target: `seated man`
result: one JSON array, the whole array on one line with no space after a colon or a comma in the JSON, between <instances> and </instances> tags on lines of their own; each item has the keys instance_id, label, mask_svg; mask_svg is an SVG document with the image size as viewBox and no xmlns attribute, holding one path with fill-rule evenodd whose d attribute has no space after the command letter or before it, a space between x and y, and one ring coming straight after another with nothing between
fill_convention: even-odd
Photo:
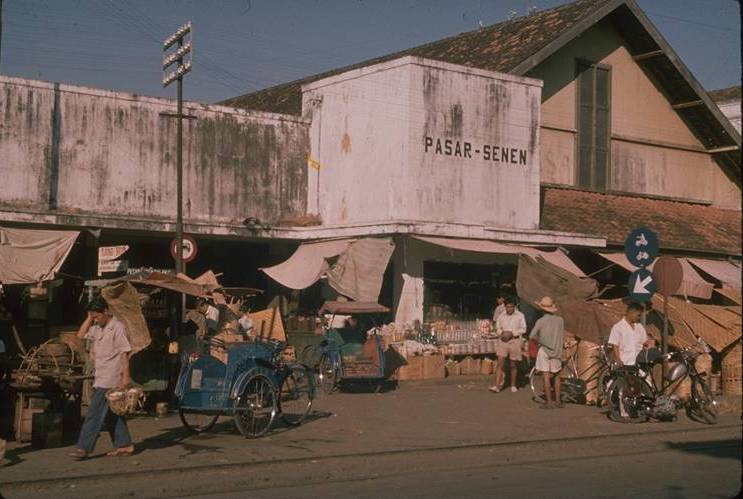
<instances>
[{"instance_id":1,"label":"seated man","mask_svg":"<svg viewBox=\"0 0 743 499\"><path fill-rule=\"evenodd\" d=\"M521 361L522 357L522 337L526 332L526 323L524 315L516 309L516 301L512 297L506 300L506 309L505 313L501 314L496 321L496 333L499 338L496 345L496 350L497 360L495 378L495 384L488 389L491 391L497 393L501 390L505 381L504 365L507 357L510 361L511 383L511 392L517 392L517 362Z\"/></svg>"}]
</instances>

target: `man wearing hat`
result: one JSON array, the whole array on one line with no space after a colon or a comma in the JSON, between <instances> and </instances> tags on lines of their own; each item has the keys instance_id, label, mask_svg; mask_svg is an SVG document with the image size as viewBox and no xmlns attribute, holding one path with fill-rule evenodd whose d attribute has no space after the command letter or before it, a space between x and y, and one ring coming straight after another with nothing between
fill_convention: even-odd
<instances>
[{"instance_id":1,"label":"man wearing hat","mask_svg":"<svg viewBox=\"0 0 743 499\"><path fill-rule=\"evenodd\" d=\"M536 340L540 346L537 355L535 365L536 370L543 374L546 403L540 407L550 409L557 407L563 407L561 400L561 380L559 374L562 368L561 358L563 353L564 331L564 320L556 314L558 310L552 298L547 295L535 303L536 307L545 313L537 320L529 337ZM555 382L555 398L553 401L550 378L554 375Z\"/></svg>"}]
</instances>

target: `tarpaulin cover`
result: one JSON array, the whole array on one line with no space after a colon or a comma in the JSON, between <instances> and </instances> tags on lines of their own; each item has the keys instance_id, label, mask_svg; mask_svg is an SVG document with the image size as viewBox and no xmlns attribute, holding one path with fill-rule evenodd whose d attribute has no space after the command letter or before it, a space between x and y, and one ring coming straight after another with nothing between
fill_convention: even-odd
<instances>
[{"instance_id":1,"label":"tarpaulin cover","mask_svg":"<svg viewBox=\"0 0 743 499\"><path fill-rule=\"evenodd\" d=\"M568 271L538 256L536 259L523 254L519 256L516 286L519 297L532 303L546 296L552 297L555 301L566 300L579 300L584 301L597 295L598 286L596 280L586 277L579 277Z\"/></svg>"},{"instance_id":2,"label":"tarpaulin cover","mask_svg":"<svg viewBox=\"0 0 743 499\"><path fill-rule=\"evenodd\" d=\"M688 296L706 299L711 297L714 286L713 284L703 279L699 274L689 263L686 258L678 258L683 271L682 282L680 287L676 294L683 296ZM609 253L599 252L599 255L605 259L621 267L630 272L634 272L638 268L631 264L623 253ZM654 265L651 265L647 268L652 271Z\"/></svg>"},{"instance_id":3,"label":"tarpaulin cover","mask_svg":"<svg viewBox=\"0 0 743 499\"><path fill-rule=\"evenodd\" d=\"M128 282L118 282L106 286L101 290L101 294L108 304L109 308L115 317L124 323L127 331L132 350L132 355L146 348L151 342L150 333L143 315L139 299L139 295L135 288Z\"/></svg>"},{"instance_id":4,"label":"tarpaulin cover","mask_svg":"<svg viewBox=\"0 0 743 499\"><path fill-rule=\"evenodd\" d=\"M304 289L314 284L330 268L326 259L337 256L345 251L354 239L335 240L307 243L301 244L291 257L278 265L260 269L274 280L291 289Z\"/></svg>"},{"instance_id":5,"label":"tarpaulin cover","mask_svg":"<svg viewBox=\"0 0 743 499\"><path fill-rule=\"evenodd\" d=\"M570 259L569 257L559 250L551 251L547 251L532 247L514 244L509 244L486 240L464 239L451 238L427 236L413 236L418 240L455 250L485 253L506 254L518 255L522 254L530 256L534 258L540 256L551 263L564 269L578 276L585 276L584 272L577 267Z\"/></svg>"},{"instance_id":6,"label":"tarpaulin cover","mask_svg":"<svg viewBox=\"0 0 743 499\"><path fill-rule=\"evenodd\" d=\"M55 274L59 269L68 255L79 233L78 231L60 231L21 229L0 227L0 284L26 284L53 279Z\"/></svg>"},{"instance_id":7,"label":"tarpaulin cover","mask_svg":"<svg viewBox=\"0 0 743 499\"><path fill-rule=\"evenodd\" d=\"M337 291L343 295L357 301L367 301L376 302L379 296L385 271L395 246L391 238L365 238L351 243L331 269L327 271L328 283Z\"/></svg>"},{"instance_id":8,"label":"tarpaulin cover","mask_svg":"<svg viewBox=\"0 0 743 499\"><path fill-rule=\"evenodd\" d=\"M333 314L344 314L367 313L386 313L390 311L387 307L375 302L335 301L326 301L321 308L320 313L327 312Z\"/></svg>"},{"instance_id":9,"label":"tarpaulin cover","mask_svg":"<svg viewBox=\"0 0 743 499\"><path fill-rule=\"evenodd\" d=\"M724 287L739 290L741 289L741 268L728 261L713 260L696 258L688 258L689 262L700 269L721 282Z\"/></svg>"}]
</instances>

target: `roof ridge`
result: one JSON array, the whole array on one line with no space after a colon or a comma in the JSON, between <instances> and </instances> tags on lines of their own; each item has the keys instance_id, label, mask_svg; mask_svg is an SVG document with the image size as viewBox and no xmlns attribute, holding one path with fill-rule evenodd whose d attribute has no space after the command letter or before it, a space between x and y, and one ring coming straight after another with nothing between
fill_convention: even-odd
<instances>
[{"instance_id":1,"label":"roof ridge","mask_svg":"<svg viewBox=\"0 0 743 499\"><path fill-rule=\"evenodd\" d=\"M260 89L217 102L217 104L223 104L236 99L252 96L319 80L329 76L335 75L377 63L395 59L419 51L466 36L472 36L489 32L494 32L511 24L516 24L564 10L575 7L581 4L594 4L596 9L612 0L575 0L547 9L505 20L472 30L460 32L449 36L379 56L373 57L354 63L334 68L311 75L306 76ZM575 20L576 22L586 16L587 12Z\"/></svg>"}]
</instances>

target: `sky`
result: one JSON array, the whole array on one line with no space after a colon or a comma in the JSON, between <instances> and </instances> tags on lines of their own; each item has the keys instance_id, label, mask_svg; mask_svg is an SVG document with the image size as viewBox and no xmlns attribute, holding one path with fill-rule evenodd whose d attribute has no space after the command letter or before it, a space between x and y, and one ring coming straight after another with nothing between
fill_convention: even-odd
<instances>
[{"instance_id":1,"label":"sky","mask_svg":"<svg viewBox=\"0 0 743 499\"><path fill-rule=\"evenodd\" d=\"M194 68L184 81L184 95L187 100L213 102L474 29L506 20L511 14L524 15L530 6L541 10L564 4L562 0L165 0L0 0L3 5L0 74L165 97L175 97L175 86L162 88L162 40L189 19L193 24ZM740 6L738 0L637 0L640 6L704 87L711 90L741 84Z\"/></svg>"}]
</instances>

